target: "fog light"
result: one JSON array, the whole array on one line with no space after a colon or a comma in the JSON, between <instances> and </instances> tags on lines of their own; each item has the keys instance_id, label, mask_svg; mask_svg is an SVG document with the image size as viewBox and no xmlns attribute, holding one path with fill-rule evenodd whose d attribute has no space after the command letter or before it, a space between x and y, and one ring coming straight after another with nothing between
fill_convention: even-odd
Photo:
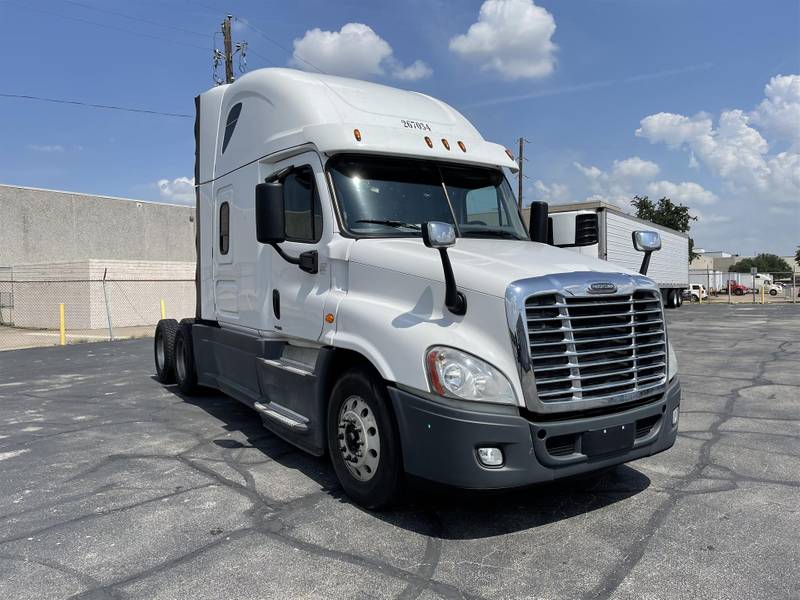
<instances>
[{"instance_id":1,"label":"fog light","mask_svg":"<svg viewBox=\"0 0 800 600\"><path fill-rule=\"evenodd\" d=\"M677 425L679 418L679 407L677 407L673 409L672 414L672 424L673 426Z\"/></svg>"},{"instance_id":2,"label":"fog light","mask_svg":"<svg viewBox=\"0 0 800 600\"><path fill-rule=\"evenodd\" d=\"M481 463L486 466L495 467L503 465L503 453L499 448L491 447L480 447L478 450L478 456Z\"/></svg>"}]
</instances>

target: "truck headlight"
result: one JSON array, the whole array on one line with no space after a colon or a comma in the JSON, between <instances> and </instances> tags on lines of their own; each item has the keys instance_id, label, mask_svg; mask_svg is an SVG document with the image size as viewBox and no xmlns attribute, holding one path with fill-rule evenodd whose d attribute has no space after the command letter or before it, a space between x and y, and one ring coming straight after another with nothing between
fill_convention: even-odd
<instances>
[{"instance_id":1,"label":"truck headlight","mask_svg":"<svg viewBox=\"0 0 800 600\"><path fill-rule=\"evenodd\" d=\"M668 342L668 381L672 381L678 372L678 363L676 355L670 342Z\"/></svg>"},{"instance_id":2,"label":"truck headlight","mask_svg":"<svg viewBox=\"0 0 800 600\"><path fill-rule=\"evenodd\" d=\"M517 404L511 382L494 367L477 357L449 347L437 346L429 349L426 358L427 373L432 390L440 396L448 396L466 400L506 404Z\"/></svg>"}]
</instances>

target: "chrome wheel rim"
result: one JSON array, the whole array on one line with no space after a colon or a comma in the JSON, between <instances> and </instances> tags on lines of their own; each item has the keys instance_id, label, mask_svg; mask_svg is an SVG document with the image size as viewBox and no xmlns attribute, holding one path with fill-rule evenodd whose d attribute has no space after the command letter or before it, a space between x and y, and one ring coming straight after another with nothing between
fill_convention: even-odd
<instances>
[{"instance_id":1,"label":"chrome wheel rim","mask_svg":"<svg viewBox=\"0 0 800 600\"><path fill-rule=\"evenodd\" d=\"M181 381L185 380L186 371L185 358L184 345L182 339L178 339L176 342L175 353L175 363L177 375L179 380Z\"/></svg>"},{"instance_id":2,"label":"chrome wheel rim","mask_svg":"<svg viewBox=\"0 0 800 600\"><path fill-rule=\"evenodd\" d=\"M342 459L350 474L359 481L369 481L376 474L380 460L380 435L374 413L367 403L360 396L350 396L342 405L339 412L338 423L338 444Z\"/></svg>"},{"instance_id":3,"label":"chrome wheel rim","mask_svg":"<svg viewBox=\"0 0 800 600\"><path fill-rule=\"evenodd\" d=\"M165 361L165 351L164 344L163 335L159 333L156 337L156 357L158 369L161 371L164 369Z\"/></svg>"}]
</instances>

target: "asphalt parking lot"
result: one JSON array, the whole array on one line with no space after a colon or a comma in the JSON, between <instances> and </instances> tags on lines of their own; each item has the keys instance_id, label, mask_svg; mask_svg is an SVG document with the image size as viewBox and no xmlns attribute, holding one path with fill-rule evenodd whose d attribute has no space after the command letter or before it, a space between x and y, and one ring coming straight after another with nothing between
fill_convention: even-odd
<instances>
[{"instance_id":1,"label":"asphalt parking lot","mask_svg":"<svg viewBox=\"0 0 800 600\"><path fill-rule=\"evenodd\" d=\"M257 415L222 395L182 398L153 380L151 339L3 352L0 359L0 598L131 598L154 599L225 598L566 598L800 598L800 309L791 305L742 306L687 306L667 313L681 368L683 399L679 440L670 451L587 478L510 493L479 495L415 487L403 507L377 515L354 507L344 498L326 461L301 454L261 428Z\"/></svg>"}]
</instances>

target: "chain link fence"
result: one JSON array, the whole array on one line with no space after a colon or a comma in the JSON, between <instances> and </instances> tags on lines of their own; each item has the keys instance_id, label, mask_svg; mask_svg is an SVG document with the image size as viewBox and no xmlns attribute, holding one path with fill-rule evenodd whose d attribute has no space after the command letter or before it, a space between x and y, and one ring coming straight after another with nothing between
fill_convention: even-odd
<instances>
[{"instance_id":1,"label":"chain link fence","mask_svg":"<svg viewBox=\"0 0 800 600\"><path fill-rule=\"evenodd\" d=\"M179 319L195 315L195 279L21 279L5 277L0 272L0 351L22 348L149 336L153 334L154 326L162 316Z\"/></svg>"},{"instance_id":2,"label":"chain link fence","mask_svg":"<svg viewBox=\"0 0 800 600\"><path fill-rule=\"evenodd\" d=\"M688 291L690 297L684 299L696 302L721 303L753 303L757 304L780 303L800 303L800 270L785 272L745 273L727 272L710 269L689 269L689 284L695 288ZM698 284L703 288L698 299Z\"/></svg>"}]
</instances>

